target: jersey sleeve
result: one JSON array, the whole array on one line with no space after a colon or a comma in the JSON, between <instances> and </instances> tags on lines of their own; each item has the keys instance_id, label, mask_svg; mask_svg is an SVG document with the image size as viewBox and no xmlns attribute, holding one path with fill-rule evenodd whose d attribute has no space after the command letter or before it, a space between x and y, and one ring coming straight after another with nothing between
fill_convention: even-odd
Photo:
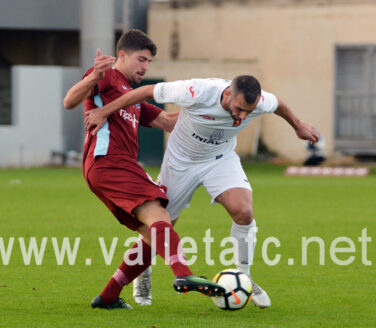
<instances>
[{"instance_id":1,"label":"jersey sleeve","mask_svg":"<svg viewBox=\"0 0 376 328\"><path fill-rule=\"evenodd\" d=\"M153 93L154 98L156 102L161 103L173 103L179 106L184 107L189 107L194 104L200 103L202 97L203 91L203 87L200 79L193 79L191 80L182 80L171 82L164 82L156 84Z\"/></svg>"},{"instance_id":2,"label":"jersey sleeve","mask_svg":"<svg viewBox=\"0 0 376 328\"><path fill-rule=\"evenodd\" d=\"M141 110L140 119L139 121L141 126L148 127L150 127L150 124L162 111L163 110L153 105L146 102L142 102L141 105Z\"/></svg>"},{"instance_id":3,"label":"jersey sleeve","mask_svg":"<svg viewBox=\"0 0 376 328\"><path fill-rule=\"evenodd\" d=\"M278 101L277 97L273 94L262 90L260 100L256 108L257 112L261 114L266 113L272 113L277 109L278 105Z\"/></svg>"}]
</instances>

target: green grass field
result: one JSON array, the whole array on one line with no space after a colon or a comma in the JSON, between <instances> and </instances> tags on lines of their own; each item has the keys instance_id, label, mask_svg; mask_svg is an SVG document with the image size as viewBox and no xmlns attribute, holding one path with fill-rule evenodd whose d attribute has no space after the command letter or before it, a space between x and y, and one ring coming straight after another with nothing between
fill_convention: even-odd
<instances>
[{"instance_id":1,"label":"green grass field","mask_svg":"<svg viewBox=\"0 0 376 328\"><path fill-rule=\"evenodd\" d=\"M254 190L254 211L259 229L253 277L269 294L273 303L271 309L261 310L250 305L240 311L228 312L216 308L210 299L197 293L178 296L172 288L173 274L159 259L153 270L153 305L149 307L138 307L133 302L131 285L125 288L122 295L135 309L130 311L114 311L92 310L89 303L102 289L122 260L125 239L135 234L119 225L102 203L90 192L83 179L80 169L19 169L0 170L0 237L7 248L11 236L15 238L8 266L0 259L0 327L7 327L253 327L376 327L376 203L376 174L363 178L333 178L283 177L283 167L263 165L244 166ZM225 267L219 263L220 240L229 235L231 220L220 205L211 206L209 196L201 187L196 193L190 208L184 211L176 228L181 237L190 236L197 240L199 257L193 268L194 272L211 277ZM40 246L44 236L48 238L42 265L36 265L33 258L30 265L25 266L18 237L23 237L28 247L29 237L36 237ZM57 265L52 240L55 236L60 246L64 237L69 237L73 247L75 237L81 237L75 265L69 265L66 257L63 265ZM335 264L329 251L333 239L345 235L355 243L355 252L336 255L341 261L355 255L354 263L344 266ZM325 265L319 265L319 248L317 242L308 245L308 265L302 265L302 237L320 236L325 244ZM268 254L270 258L281 255L280 263L268 266L262 258L262 245L265 239L272 236L279 239L281 246L270 245ZM102 236L108 249L114 236L119 238L111 266L106 266L98 240ZM208 228L216 241L212 244L212 258L215 262L214 266L205 265L203 236ZM372 239L367 245L367 259L372 261L372 265L362 264L362 245L358 240L364 228ZM148 169L155 178L159 169ZM85 265L86 258L91 258L93 264ZM288 258L294 258L294 265L288 265ZM342 242L337 247L348 247L348 243Z\"/></svg>"}]
</instances>

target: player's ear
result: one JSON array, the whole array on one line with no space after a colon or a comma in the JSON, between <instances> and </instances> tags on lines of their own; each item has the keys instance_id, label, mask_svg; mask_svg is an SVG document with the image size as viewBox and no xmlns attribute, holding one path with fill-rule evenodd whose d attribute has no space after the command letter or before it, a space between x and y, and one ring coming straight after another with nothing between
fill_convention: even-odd
<instances>
[{"instance_id":1,"label":"player's ear","mask_svg":"<svg viewBox=\"0 0 376 328\"><path fill-rule=\"evenodd\" d=\"M125 59L126 59L128 55L127 54L124 50L120 50L118 54L118 57L122 63Z\"/></svg>"},{"instance_id":2,"label":"player's ear","mask_svg":"<svg viewBox=\"0 0 376 328\"><path fill-rule=\"evenodd\" d=\"M230 89L232 88L228 87L230 88L226 88L223 92L223 97L227 99L229 99L231 96L231 91Z\"/></svg>"}]
</instances>

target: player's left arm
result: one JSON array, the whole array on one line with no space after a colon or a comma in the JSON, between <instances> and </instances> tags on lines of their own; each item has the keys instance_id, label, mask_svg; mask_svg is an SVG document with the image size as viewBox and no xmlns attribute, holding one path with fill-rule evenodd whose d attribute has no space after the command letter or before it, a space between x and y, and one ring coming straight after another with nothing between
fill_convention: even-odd
<instances>
[{"instance_id":1,"label":"player's left arm","mask_svg":"<svg viewBox=\"0 0 376 328\"><path fill-rule=\"evenodd\" d=\"M294 129L296 133L299 138L305 140L309 140L312 144L317 142L319 137L319 133L317 131L314 127L299 119L292 111L283 101L278 98L278 104L277 109L273 112L279 116L286 120Z\"/></svg>"},{"instance_id":2,"label":"player's left arm","mask_svg":"<svg viewBox=\"0 0 376 328\"><path fill-rule=\"evenodd\" d=\"M167 112L162 111L150 124L151 127L157 128L163 130L167 132L171 132L173 129L177 121L180 112L167 113Z\"/></svg>"},{"instance_id":3,"label":"player's left arm","mask_svg":"<svg viewBox=\"0 0 376 328\"><path fill-rule=\"evenodd\" d=\"M159 83L155 85L147 85L128 92L112 102L100 108L88 111L85 115L85 126L94 136L105 123L108 116L120 109L139 103L143 101L152 99L161 104L168 103L173 103L179 106L189 106L200 101L202 93L201 86L203 84L203 80L197 79L191 80L182 80L170 82Z\"/></svg>"}]
</instances>

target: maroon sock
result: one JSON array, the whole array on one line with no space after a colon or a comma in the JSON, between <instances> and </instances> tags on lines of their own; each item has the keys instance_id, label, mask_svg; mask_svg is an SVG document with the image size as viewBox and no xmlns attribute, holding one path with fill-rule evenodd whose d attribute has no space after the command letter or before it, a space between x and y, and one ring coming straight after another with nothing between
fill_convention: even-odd
<instances>
[{"instance_id":1,"label":"maroon sock","mask_svg":"<svg viewBox=\"0 0 376 328\"><path fill-rule=\"evenodd\" d=\"M152 241L153 248L155 244L157 253L164 259L166 260L165 251L166 248L165 245L169 245L170 254L169 255L168 262L175 276L184 276L193 274L189 267L181 262L180 262L178 254L178 246L180 239L178 235L174 230L171 224L164 221L160 221L153 223L150 227L150 234L152 237L155 236L155 242ZM184 258L184 254L180 254L180 258ZM168 233L170 238L166 237L166 232Z\"/></svg>"},{"instance_id":2,"label":"maroon sock","mask_svg":"<svg viewBox=\"0 0 376 328\"><path fill-rule=\"evenodd\" d=\"M113 276L109 281L102 292L100 294L105 304L109 304L115 302L118 298L124 286L129 284L131 282L151 265L151 247L142 240L133 245L132 249L128 250L126 254L127 262L136 261L137 257L137 253L134 252L137 247L142 247L142 264L133 264L127 263L123 261Z\"/></svg>"}]
</instances>

